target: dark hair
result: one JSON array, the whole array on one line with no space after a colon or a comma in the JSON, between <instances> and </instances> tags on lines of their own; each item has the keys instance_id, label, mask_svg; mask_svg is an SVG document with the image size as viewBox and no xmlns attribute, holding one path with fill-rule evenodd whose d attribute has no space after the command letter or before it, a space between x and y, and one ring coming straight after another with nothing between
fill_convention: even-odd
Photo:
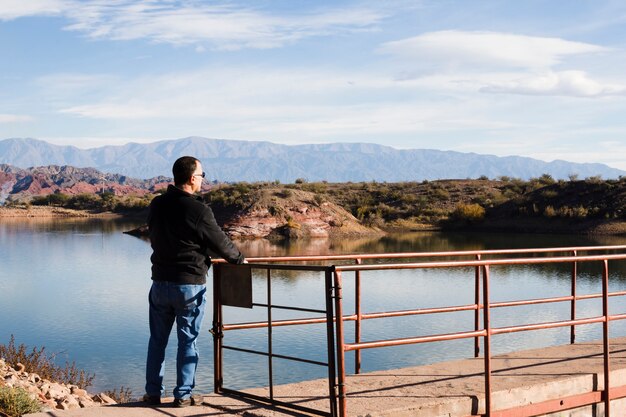
<instances>
[{"instance_id":1,"label":"dark hair","mask_svg":"<svg viewBox=\"0 0 626 417\"><path fill-rule=\"evenodd\" d=\"M191 177L196 169L197 165L198 159L190 156L184 156L177 159L174 164L172 169L174 180L175 185L179 186L183 185L188 182Z\"/></svg>"}]
</instances>

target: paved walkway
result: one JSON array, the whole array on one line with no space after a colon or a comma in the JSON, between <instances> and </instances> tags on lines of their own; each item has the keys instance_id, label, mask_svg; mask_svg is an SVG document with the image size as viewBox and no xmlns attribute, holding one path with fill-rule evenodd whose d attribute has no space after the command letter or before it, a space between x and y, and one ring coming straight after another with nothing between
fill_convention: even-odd
<instances>
[{"instance_id":1,"label":"paved walkway","mask_svg":"<svg viewBox=\"0 0 626 417\"><path fill-rule=\"evenodd\" d=\"M483 359L467 359L414 367L349 376L347 381L348 401L348 415L353 416L440 416L467 416L484 412ZM492 397L494 410L505 409L603 389L602 364L602 344L597 342L523 351L493 357ZM33 414L29 416L86 417L217 416L276 417L304 415L293 411L283 413L257 404L220 396L207 395L203 406L179 409L171 407L148 408L138 404L132 404ZM329 409L328 400L324 398L328 388L324 379L274 387L275 399L326 411ZM611 340L611 386L626 385L626 338ZM613 415L626 415L626 403L612 406ZM254 394L268 396L267 388L247 390ZM570 415L591 416L593 411L589 408Z\"/></svg>"}]
</instances>

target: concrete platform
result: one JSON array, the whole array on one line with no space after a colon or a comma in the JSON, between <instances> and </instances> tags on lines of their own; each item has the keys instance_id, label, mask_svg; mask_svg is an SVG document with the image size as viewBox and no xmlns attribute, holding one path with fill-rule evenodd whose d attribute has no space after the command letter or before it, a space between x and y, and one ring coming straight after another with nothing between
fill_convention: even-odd
<instances>
[{"instance_id":1,"label":"concrete platform","mask_svg":"<svg viewBox=\"0 0 626 417\"><path fill-rule=\"evenodd\" d=\"M461 417L484 413L484 360L480 358L438 363L430 365L349 376L347 381L348 416L410 416L431 417L440 416ZM492 390L493 410L507 409L554 400L566 399L563 407L567 407L567 397L603 389L602 356L602 342L595 342L521 351L492 358ZM150 408L134 404L32 414L32 417L56 416L61 417L88 416L99 417L120 416L129 417L152 416L216 416L229 415L275 417L307 415L299 412L272 409L253 402L207 394L203 406L180 409L169 407ZM278 400L325 411L329 411L329 403L325 396L328 390L326 379L274 387L274 396ZM626 385L626 337L611 340L611 387ZM603 406L599 405L555 413L554 416L603 416ZM612 415L626 416L626 400L617 400L612 403ZM268 396L268 388L246 390L252 394Z\"/></svg>"}]
</instances>

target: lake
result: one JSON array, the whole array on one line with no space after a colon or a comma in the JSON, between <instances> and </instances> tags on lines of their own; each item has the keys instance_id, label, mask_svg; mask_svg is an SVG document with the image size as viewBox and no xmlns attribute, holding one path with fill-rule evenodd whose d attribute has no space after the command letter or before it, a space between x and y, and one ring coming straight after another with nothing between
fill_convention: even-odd
<instances>
[{"instance_id":1,"label":"lake","mask_svg":"<svg viewBox=\"0 0 626 417\"><path fill-rule=\"evenodd\" d=\"M128 387L136 398L143 394L145 359L148 336L148 309L147 296L150 285L150 246L146 241L121 233L140 224L129 220L1 219L0 226L0 343L7 343L11 335L28 346L45 346L48 353L57 353L57 364L75 361L78 367L96 375L92 392ZM298 255L438 251L624 244L626 239L618 237L591 238L571 235L541 235L423 232L354 239L299 241L289 244L274 244L261 240L237 242L246 256ZM473 269L441 269L363 273L363 312L466 304L473 303ZM492 271L492 301L567 295L570 290L570 265L553 265L549 268L536 266L509 267ZM394 368L469 357L473 354L473 340L458 341L368 350L363 352L363 371ZM473 327L473 311L445 315L410 317L364 321L362 341L467 330ZM275 274L272 286L274 303L316 308L323 308L323 278L317 273L292 274ZM293 354L315 360L325 360L324 325L274 328L274 353ZM236 388L267 385L266 359L228 350L225 354L225 387ZM499 309L493 312L492 326L568 319L569 303L557 304ZM566 343L570 340L568 328L495 336L492 349L494 353ZM197 378L197 392L212 392L212 339L209 333L212 311L209 305L199 344L202 355ZM324 368L276 360L274 366L275 384L325 376ZM262 350L267 348L265 330L227 332L225 342L230 345ZM602 288L598 265L584 265L579 268L578 293L598 292ZM265 309L242 309L225 307L226 323L265 319ZM166 385L170 393L175 379L175 336L173 332L166 360ZM611 264L610 290L626 289L626 264ZM600 314L601 308L598 299L578 302L577 315L581 317ZM577 341L597 339L601 334L601 324L578 327ZM266 284L264 276L255 276L253 282L255 301L264 302ZM352 313L353 274L345 274L346 313ZM626 312L626 303L619 298L611 298L611 313ZM626 335L626 326L620 322L612 322L611 336ZM276 310L272 319L303 316ZM345 327L350 342L353 334L352 323ZM353 355L348 355L347 370L353 369Z\"/></svg>"}]
</instances>

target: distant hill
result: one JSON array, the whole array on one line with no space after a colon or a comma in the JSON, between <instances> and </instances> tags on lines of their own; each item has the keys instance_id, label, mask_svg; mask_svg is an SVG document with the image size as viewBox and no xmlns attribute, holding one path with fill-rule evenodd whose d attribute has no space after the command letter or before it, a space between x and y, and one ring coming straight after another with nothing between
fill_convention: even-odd
<instances>
[{"instance_id":1,"label":"distant hill","mask_svg":"<svg viewBox=\"0 0 626 417\"><path fill-rule=\"evenodd\" d=\"M103 173L93 168L77 168L69 166L62 166L52 165L23 169L5 164L0 164L0 206L10 197L14 199L26 198L34 196L61 193L69 195L85 194L93 194L105 191L118 196L129 195L141 195L149 193L166 186L171 179L164 177L157 177L145 180L134 179L123 175Z\"/></svg>"},{"instance_id":2,"label":"distant hill","mask_svg":"<svg viewBox=\"0 0 626 417\"><path fill-rule=\"evenodd\" d=\"M548 174L557 179L565 179L575 173L581 178L599 176L608 179L626 175L626 171L615 169L603 164L581 164L558 160L547 162L525 157L511 156L506 157L449 151L417 149L401 150L382 145L362 143L342 143L311 145L281 145L268 142L227 140L191 137L145 144L131 143L121 146L107 146L89 149L55 145L36 139L6 139L0 141L0 162L23 168L46 165L90 167L109 173L114 173L137 178L150 178L162 175L171 177L171 165L178 156L193 155L201 160L210 179L222 181L280 181L288 184L299 178L314 181L346 182L351 181L415 181L454 178L477 178L481 176L492 178L503 176L525 179Z\"/></svg>"}]
</instances>

